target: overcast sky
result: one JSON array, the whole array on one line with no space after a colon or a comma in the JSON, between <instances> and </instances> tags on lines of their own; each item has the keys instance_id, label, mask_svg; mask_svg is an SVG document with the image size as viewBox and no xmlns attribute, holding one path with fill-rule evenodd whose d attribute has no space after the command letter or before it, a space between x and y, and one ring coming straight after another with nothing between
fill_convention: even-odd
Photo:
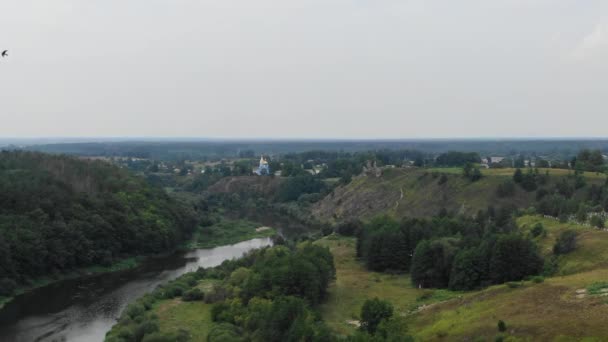
<instances>
[{"instance_id":1,"label":"overcast sky","mask_svg":"<svg viewBox=\"0 0 608 342\"><path fill-rule=\"evenodd\" d=\"M0 137L67 136L102 136L359 138L608 136L608 1L585 0L455 0L211 0L0 0L0 50L9 49L9 58L0 59Z\"/></svg>"}]
</instances>

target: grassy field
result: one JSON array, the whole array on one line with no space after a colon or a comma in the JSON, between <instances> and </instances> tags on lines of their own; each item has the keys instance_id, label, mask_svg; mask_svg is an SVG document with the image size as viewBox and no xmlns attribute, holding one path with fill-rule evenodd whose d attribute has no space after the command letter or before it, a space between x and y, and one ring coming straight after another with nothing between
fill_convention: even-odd
<instances>
[{"instance_id":1,"label":"grassy field","mask_svg":"<svg viewBox=\"0 0 608 342\"><path fill-rule=\"evenodd\" d=\"M330 286L328 299L320 308L323 318L331 329L338 334L345 335L353 333L357 328L353 323L359 319L361 308L366 299L370 299L376 297L390 301L398 314L405 314L423 305L459 296L460 293L443 290L417 289L411 286L409 275L391 275L367 271L362 264L355 259L355 239L351 238L332 235L319 240L315 243L329 248L333 255L337 273L337 280Z\"/></svg>"},{"instance_id":2,"label":"grassy field","mask_svg":"<svg viewBox=\"0 0 608 342\"><path fill-rule=\"evenodd\" d=\"M223 245L227 245L234 244L239 242L256 238L270 237L276 234L276 230L268 227L262 230L255 231L261 225L245 220L221 220L220 222L208 227L201 227L194 233L191 241L187 244L187 248L211 248Z\"/></svg>"},{"instance_id":3,"label":"grassy field","mask_svg":"<svg viewBox=\"0 0 608 342\"><path fill-rule=\"evenodd\" d=\"M192 341L207 341L207 336L212 326L211 313L212 304L207 304L203 301L185 302L179 298L174 299L163 300L155 304L153 308L154 313L159 317L160 329L163 333L168 333L177 332L181 330L186 330L188 331ZM204 280L197 286L205 292L210 290L214 282L213 280Z\"/></svg>"}]
</instances>

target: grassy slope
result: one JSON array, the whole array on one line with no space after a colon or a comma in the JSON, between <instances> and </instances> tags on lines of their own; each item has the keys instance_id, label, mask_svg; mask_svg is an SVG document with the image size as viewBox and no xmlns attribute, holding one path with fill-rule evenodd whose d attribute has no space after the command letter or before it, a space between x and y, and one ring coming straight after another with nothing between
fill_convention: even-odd
<instances>
[{"instance_id":1,"label":"grassy slope","mask_svg":"<svg viewBox=\"0 0 608 342\"><path fill-rule=\"evenodd\" d=\"M519 207L528 207L534 202L535 192L527 193L518 186L513 197L499 198L495 194L497 186L513 176L514 168L481 170L484 176L480 181L471 182L464 178L460 168L442 168L440 169L386 169L381 177L369 176L358 177L346 186L340 187L314 206L313 214L322 220L331 221L352 217L357 217L365 219L384 212L397 217L421 217L435 215L444 207L452 211L463 211L468 214L473 214L481 209L486 209L490 202L496 207L509 204ZM569 174L570 170L550 169L540 169L541 174L548 170L551 177L547 187L552 187L554 182ZM606 176L602 174L586 173L588 183L602 183ZM439 184L439 173L445 173L449 179L445 184Z\"/></svg>"},{"instance_id":2,"label":"grassy slope","mask_svg":"<svg viewBox=\"0 0 608 342\"><path fill-rule=\"evenodd\" d=\"M336 281L330 285L328 299L320 308L322 314L329 327L338 334L346 335L354 332L356 328L350 321L358 320L361 308L366 299L377 297L388 300L394 305L396 312L404 314L424 304L458 296L458 293L442 290L418 289L411 286L409 275L391 275L367 271L362 264L355 259L355 238L339 237L333 235L319 240L315 243L329 248L333 254L337 273Z\"/></svg>"},{"instance_id":3,"label":"grassy slope","mask_svg":"<svg viewBox=\"0 0 608 342\"><path fill-rule=\"evenodd\" d=\"M498 334L496 326L498 320L505 320L509 327L507 335L513 340L551 340L578 341L591 336L602 337L597 342L608 336L608 327L604 320L608 312L608 298L586 294L582 295L576 291L584 289L594 283L608 280L608 232L598 230L570 223L560 223L554 220L530 216L518 218L518 224L524 232L538 222L544 223L548 235L537 240L543 254L550 255L552 246L560 232L566 229L574 229L579 231L578 247L575 251L559 258L559 274L570 275L553 277L538 285L527 281L522 288L510 288L505 285L494 286L481 291L468 293L462 298L439 304L421 312L412 319L411 328L417 338L424 341L443 340L463 340L480 337L491 340Z\"/></svg>"},{"instance_id":4,"label":"grassy slope","mask_svg":"<svg viewBox=\"0 0 608 342\"><path fill-rule=\"evenodd\" d=\"M577 248L572 252L566 255L559 257L558 262L560 275L566 275L601 268L608 268L608 232L572 223L561 223L557 220L535 216L526 216L519 218L517 222L522 231L526 232L530 229L537 223L542 223L546 230L547 234L536 239L542 253L546 256L552 254L552 249L555 242L560 233L568 229L574 230L578 232L577 239Z\"/></svg>"},{"instance_id":5,"label":"grassy slope","mask_svg":"<svg viewBox=\"0 0 608 342\"><path fill-rule=\"evenodd\" d=\"M595 336L608 337L608 327L605 323L605 318L608 313L608 305L605 298L587 295L582 298L577 297L577 290L585 288L593 283L607 279L608 269L596 270L568 276L551 278L540 284L528 282L521 288L510 288L505 285L494 286L485 290L469 294L464 297L434 306L417 314L410 324L410 329L419 340L426 341L455 340L466 340L480 337L484 340L492 340L497 334L497 321L502 319L507 323L508 333L514 340L531 341L546 341L562 338L566 341L576 341L586 337Z\"/></svg>"}]
</instances>

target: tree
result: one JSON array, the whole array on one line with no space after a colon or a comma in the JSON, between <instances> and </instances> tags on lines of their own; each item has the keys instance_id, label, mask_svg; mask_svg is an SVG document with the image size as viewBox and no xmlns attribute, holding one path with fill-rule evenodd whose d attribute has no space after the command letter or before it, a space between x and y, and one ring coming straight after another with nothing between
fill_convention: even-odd
<instances>
[{"instance_id":1,"label":"tree","mask_svg":"<svg viewBox=\"0 0 608 342\"><path fill-rule=\"evenodd\" d=\"M521 180L520 184L523 189L529 192L534 191L537 189L536 178L537 173L532 170L533 169L528 169L528 170Z\"/></svg>"},{"instance_id":2,"label":"tree","mask_svg":"<svg viewBox=\"0 0 608 342\"><path fill-rule=\"evenodd\" d=\"M580 170L596 172L602 172L604 169L604 161L602 153L600 150L592 150L584 149L580 151L575 160L575 164L574 165L575 169Z\"/></svg>"},{"instance_id":3,"label":"tree","mask_svg":"<svg viewBox=\"0 0 608 342\"><path fill-rule=\"evenodd\" d=\"M466 163L463 169L463 176L474 182L482 178L482 174L480 170L471 163Z\"/></svg>"},{"instance_id":4,"label":"tree","mask_svg":"<svg viewBox=\"0 0 608 342\"><path fill-rule=\"evenodd\" d=\"M496 192L497 196L503 198L513 196L515 192L515 184L512 180L508 179L497 186Z\"/></svg>"},{"instance_id":5,"label":"tree","mask_svg":"<svg viewBox=\"0 0 608 342\"><path fill-rule=\"evenodd\" d=\"M452 290L471 290L480 286L483 280L487 275L488 264L487 257L482 246L462 250L455 257L450 275L449 288Z\"/></svg>"},{"instance_id":6,"label":"tree","mask_svg":"<svg viewBox=\"0 0 608 342\"><path fill-rule=\"evenodd\" d=\"M499 320L497 324L497 327L500 332L505 332L507 329L506 323L504 321L500 320Z\"/></svg>"},{"instance_id":7,"label":"tree","mask_svg":"<svg viewBox=\"0 0 608 342\"><path fill-rule=\"evenodd\" d=\"M416 286L426 288L430 287L443 288L448 287L450 276L450 272L452 268L452 263L456 249L454 245L456 241L452 239L445 238L431 241L423 241L419 243L416 248L412 260L411 273L412 283Z\"/></svg>"},{"instance_id":8,"label":"tree","mask_svg":"<svg viewBox=\"0 0 608 342\"><path fill-rule=\"evenodd\" d=\"M542 269L543 263L543 259L538 253L536 246L533 242L515 234L510 234L499 237L493 249L490 264L490 276L493 283L501 283L509 281L522 280L525 276L538 274Z\"/></svg>"},{"instance_id":9,"label":"tree","mask_svg":"<svg viewBox=\"0 0 608 342\"><path fill-rule=\"evenodd\" d=\"M361 329L366 331L371 334L375 333L378 326L383 320L388 319L393 316L393 306L389 302L375 298L366 300L363 305L361 311Z\"/></svg>"},{"instance_id":10,"label":"tree","mask_svg":"<svg viewBox=\"0 0 608 342\"><path fill-rule=\"evenodd\" d=\"M436 162L437 166L462 166L468 163L480 163L480 158L478 154L473 152L470 153L462 152L449 151L449 152L441 154L437 157Z\"/></svg>"},{"instance_id":11,"label":"tree","mask_svg":"<svg viewBox=\"0 0 608 342\"><path fill-rule=\"evenodd\" d=\"M599 228L604 228L605 224L604 220L601 216L595 215L591 217L590 222L592 226Z\"/></svg>"},{"instance_id":12,"label":"tree","mask_svg":"<svg viewBox=\"0 0 608 342\"><path fill-rule=\"evenodd\" d=\"M513 176L513 180L514 182L519 184L522 183L523 179L523 173L521 169L519 168L517 168Z\"/></svg>"},{"instance_id":13,"label":"tree","mask_svg":"<svg viewBox=\"0 0 608 342\"><path fill-rule=\"evenodd\" d=\"M572 251L576 248L576 244L577 232L573 230L566 230L561 233L556 242L553 248L553 252L558 255L561 254L566 254Z\"/></svg>"}]
</instances>

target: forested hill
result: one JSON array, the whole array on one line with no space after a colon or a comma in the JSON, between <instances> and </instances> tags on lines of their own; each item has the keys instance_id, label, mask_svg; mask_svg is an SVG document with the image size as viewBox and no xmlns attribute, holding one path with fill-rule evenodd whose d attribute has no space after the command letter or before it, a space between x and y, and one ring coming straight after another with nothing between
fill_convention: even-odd
<instances>
[{"instance_id":1,"label":"forested hill","mask_svg":"<svg viewBox=\"0 0 608 342\"><path fill-rule=\"evenodd\" d=\"M26 285L35 278L92 265L109 265L121 258L137 255L166 251L176 246L195 226L194 215L166 195L162 189L150 187L143 180L130 175L126 171L104 162L77 159L72 157L29 152L15 152L1 151L0 156L0 296L7 295L18 285Z\"/></svg>"}]
</instances>

